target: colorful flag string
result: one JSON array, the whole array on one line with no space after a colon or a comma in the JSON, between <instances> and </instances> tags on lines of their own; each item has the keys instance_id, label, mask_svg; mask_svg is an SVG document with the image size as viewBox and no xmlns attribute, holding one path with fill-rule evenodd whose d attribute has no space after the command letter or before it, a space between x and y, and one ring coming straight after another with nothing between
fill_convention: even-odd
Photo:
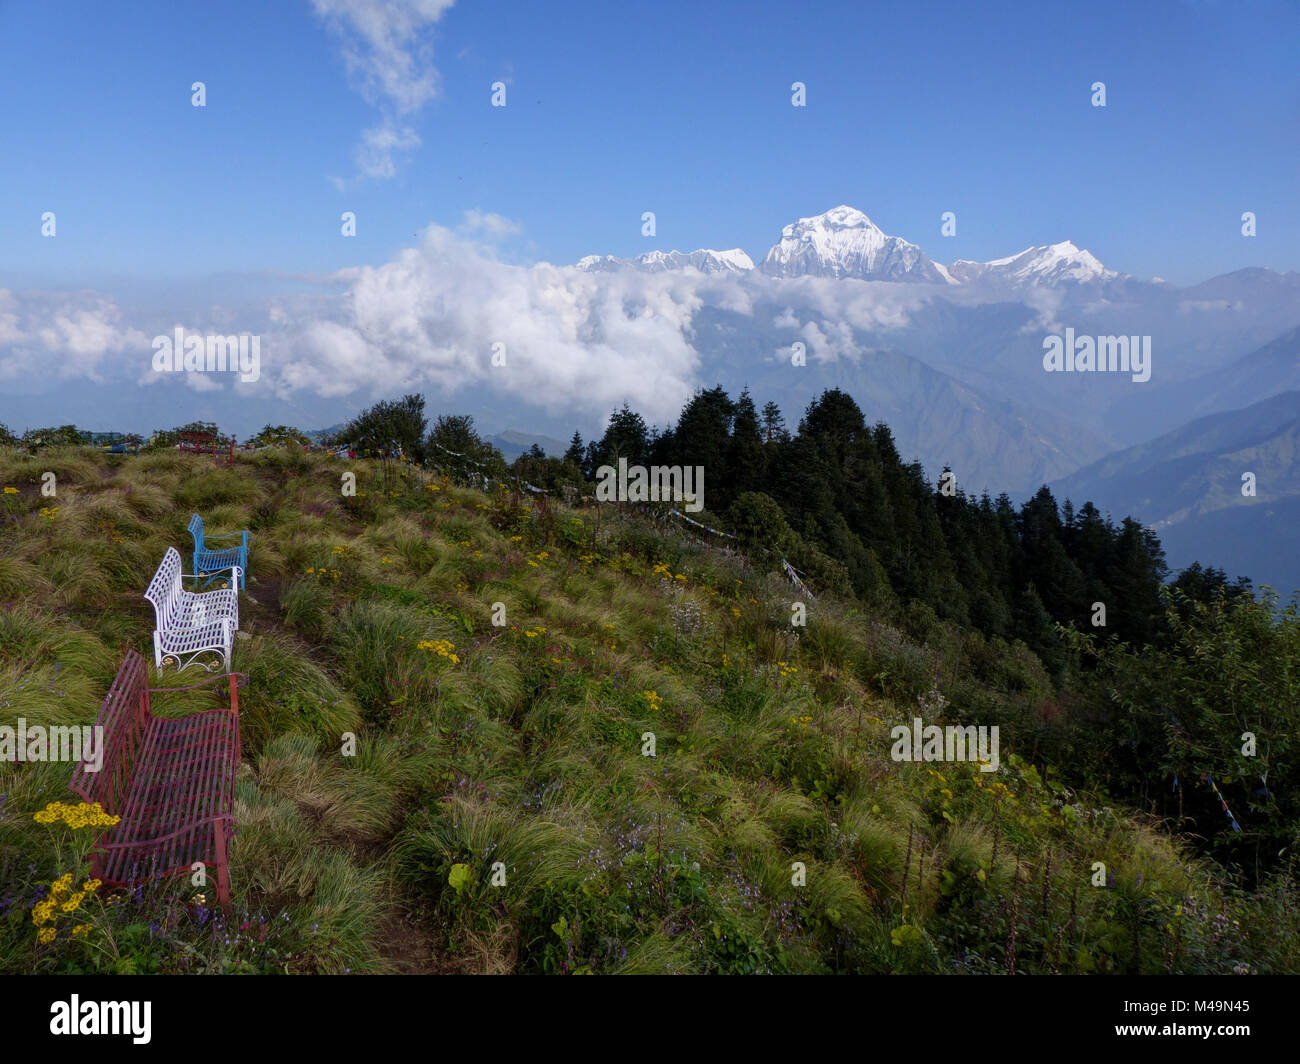
<instances>
[{"instance_id":1,"label":"colorful flag string","mask_svg":"<svg viewBox=\"0 0 1300 1064\"><path fill-rule=\"evenodd\" d=\"M1232 813L1218 788L1209 774L1202 774L1202 781L1207 782L1220 802L1223 810L1228 817L1234 831L1240 831L1242 830Z\"/></svg>"}]
</instances>

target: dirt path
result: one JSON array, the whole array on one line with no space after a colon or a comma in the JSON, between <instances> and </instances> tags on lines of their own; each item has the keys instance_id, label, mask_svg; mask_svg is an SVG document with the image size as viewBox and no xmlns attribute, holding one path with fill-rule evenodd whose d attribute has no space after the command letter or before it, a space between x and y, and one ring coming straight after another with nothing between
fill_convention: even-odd
<instances>
[{"instance_id":1,"label":"dirt path","mask_svg":"<svg viewBox=\"0 0 1300 1064\"><path fill-rule=\"evenodd\" d=\"M424 930L427 915L400 907L391 909L383 916L376 931L375 940L379 952L392 974L443 974L456 970L440 959L433 938Z\"/></svg>"}]
</instances>

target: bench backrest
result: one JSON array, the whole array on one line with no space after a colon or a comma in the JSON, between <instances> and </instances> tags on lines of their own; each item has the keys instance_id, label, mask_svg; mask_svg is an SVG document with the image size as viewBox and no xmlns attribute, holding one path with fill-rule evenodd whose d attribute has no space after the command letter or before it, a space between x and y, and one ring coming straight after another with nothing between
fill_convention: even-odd
<instances>
[{"instance_id":1,"label":"bench backrest","mask_svg":"<svg viewBox=\"0 0 1300 1064\"><path fill-rule=\"evenodd\" d=\"M182 560L178 551L174 548L169 547L144 596L154 607L156 618L156 626L159 631L165 631L171 628L178 611L182 587Z\"/></svg>"},{"instance_id":2,"label":"bench backrest","mask_svg":"<svg viewBox=\"0 0 1300 1064\"><path fill-rule=\"evenodd\" d=\"M195 551L201 551L204 547L204 537L205 533L203 520L199 514L195 513L191 518L188 526L188 530L191 534L194 540Z\"/></svg>"},{"instance_id":3,"label":"bench backrest","mask_svg":"<svg viewBox=\"0 0 1300 1064\"><path fill-rule=\"evenodd\" d=\"M102 729L98 734L103 745L103 758L99 772L89 771L85 761L78 763L69 787L89 803L99 802L106 812L116 813L129 790L132 770L150 720L147 667L144 658L134 650L128 650L98 715L95 726Z\"/></svg>"}]
</instances>

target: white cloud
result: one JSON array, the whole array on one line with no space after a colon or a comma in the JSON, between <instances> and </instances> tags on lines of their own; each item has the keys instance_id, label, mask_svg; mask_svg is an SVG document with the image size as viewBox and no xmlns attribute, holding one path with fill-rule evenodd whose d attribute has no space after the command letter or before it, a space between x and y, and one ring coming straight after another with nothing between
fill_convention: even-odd
<instances>
[{"instance_id":1,"label":"white cloud","mask_svg":"<svg viewBox=\"0 0 1300 1064\"><path fill-rule=\"evenodd\" d=\"M184 373L179 375L185 385L195 392L203 393L215 391L224 391L225 387L222 379L219 375L206 373Z\"/></svg>"},{"instance_id":2,"label":"white cloud","mask_svg":"<svg viewBox=\"0 0 1300 1064\"><path fill-rule=\"evenodd\" d=\"M674 417L697 384L698 356L689 340L690 320L703 302L697 290L701 278L683 273L638 274L633 271L596 275L543 263L528 267L506 265L463 236L433 225L425 232L421 247L404 250L386 265L343 270L334 278L350 285L325 319L290 327L284 343L289 356L273 376L281 398L302 390L331 397L359 392L380 395L414 387L449 395L471 386L556 411L603 414L626 399L634 400L649 418ZM504 344L505 366L492 365L494 344Z\"/></svg>"},{"instance_id":3,"label":"white cloud","mask_svg":"<svg viewBox=\"0 0 1300 1064\"><path fill-rule=\"evenodd\" d=\"M421 143L414 129L397 119L412 117L437 95L439 82L429 30L452 5L455 0L311 0L316 13L339 40L349 77L364 99L383 114L380 124L363 132L355 157L362 177L389 178L397 172L396 153L412 151ZM330 178L338 187L344 183L338 178Z\"/></svg>"},{"instance_id":4,"label":"white cloud","mask_svg":"<svg viewBox=\"0 0 1300 1064\"><path fill-rule=\"evenodd\" d=\"M461 230L470 233L482 233L490 238L499 238L518 233L523 229L519 224L501 215L474 208L465 212Z\"/></svg>"},{"instance_id":5,"label":"white cloud","mask_svg":"<svg viewBox=\"0 0 1300 1064\"><path fill-rule=\"evenodd\" d=\"M1020 335L1031 335L1046 331L1050 333L1060 332L1064 327L1058 319L1058 314L1064 302L1063 293L1059 290L1037 287L1030 287L1020 294L1020 301L1036 312L1036 316L1027 321L1018 331Z\"/></svg>"},{"instance_id":6,"label":"white cloud","mask_svg":"<svg viewBox=\"0 0 1300 1064\"><path fill-rule=\"evenodd\" d=\"M810 352L820 361L832 361L842 358L857 359L861 352L855 340L853 326L845 321L828 320L822 322L820 326L815 322L809 322L802 327L801 334L807 342Z\"/></svg>"},{"instance_id":7,"label":"white cloud","mask_svg":"<svg viewBox=\"0 0 1300 1064\"><path fill-rule=\"evenodd\" d=\"M363 97L375 107L390 103L400 114L416 111L437 94L438 74L432 63L432 47L424 37L427 31L453 4L455 0L313 0L313 6L332 31L341 38L345 62Z\"/></svg>"},{"instance_id":8,"label":"white cloud","mask_svg":"<svg viewBox=\"0 0 1300 1064\"><path fill-rule=\"evenodd\" d=\"M379 125L363 131L361 142L354 151L354 158L361 177L387 179L396 176L397 162L394 157L398 153L407 154L420 146L421 138L409 127L398 127L390 120L385 120Z\"/></svg>"},{"instance_id":9,"label":"white cloud","mask_svg":"<svg viewBox=\"0 0 1300 1064\"><path fill-rule=\"evenodd\" d=\"M791 279L762 278L773 300L788 305L796 305L822 318L841 320L864 330L906 327L912 314L925 306L935 295L923 286L899 283L805 276ZM789 309L776 324L793 325Z\"/></svg>"},{"instance_id":10,"label":"white cloud","mask_svg":"<svg viewBox=\"0 0 1300 1064\"><path fill-rule=\"evenodd\" d=\"M74 295L34 292L17 294L0 289L0 380L19 380L29 377L66 379L83 378L100 381L107 357L118 352L136 352L146 362L150 353L149 338L138 329L120 324L121 313L112 300L84 293Z\"/></svg>"}]
</instances>

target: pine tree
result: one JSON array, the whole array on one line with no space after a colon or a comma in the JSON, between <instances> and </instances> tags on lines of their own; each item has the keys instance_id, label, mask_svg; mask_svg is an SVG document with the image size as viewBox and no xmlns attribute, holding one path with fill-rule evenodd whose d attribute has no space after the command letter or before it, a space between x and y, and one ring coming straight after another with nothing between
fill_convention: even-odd
<instances>
[{"instance_id":1,"label":"pine tree","mask_svg":"<svg viewBox=\"0 0 1300 1064\"><path fill-rule=\"evenodd\" d=\"M729 483L726 457L730 440L730 430L736 406L721 386L698 392L685 406L674 431L673 452L677 461L684 465L703 466L708 482L721 488Z\"/></svg>"},{"instance_id":2,"label":"pine tree","mask_svg":"<svg viewBox=\"0 0 1300 1064\"><path fill-rule=\"evenodd\" d=\"M784 418L778 404L774 401L769 401L762 407L761 422L762 439L765 444L781 444L789 441L790 435L786 427Z\"/></svg>"},{"instance_id":3,"label":"pine tree","mask_svg":"<svg viewBox=\"0 0 1300 1064\"><path fill-rule=\"evenodd\" d=\"M594 466L598 467L603 465L616 466L620 459L625 459L629 465L642 465L646 463L649 439L646 423L639 413L633 412L625 402L620 410L616 410L611 416L602 438L596 446ZM594 468L587 476L594 477Z\"/></svg>"},{"instance_id":4,"label":"pine tree","mask_svg":"<svg viewBox=\"0 0 1300 1064\"><path fill-rule=\"evenodd\" d=\"M583 461L585 452L583 440L579 432L575 430L568 448L563 456L564 460L570 462L581 468Z\"/></svg>"},{"instance_id":5,"label":"pine tree","mask_svg":"<svg viewBox=\"0 0 1300 1064\"><path fill-rule=\"evenodd\" d=\"M724 500L736 498L742 493L760 490L764 482L766 462L758 416L750 393L745 388L735 405L735 411L726 460L728 476Z\"/></svg>"}]
</instances>

